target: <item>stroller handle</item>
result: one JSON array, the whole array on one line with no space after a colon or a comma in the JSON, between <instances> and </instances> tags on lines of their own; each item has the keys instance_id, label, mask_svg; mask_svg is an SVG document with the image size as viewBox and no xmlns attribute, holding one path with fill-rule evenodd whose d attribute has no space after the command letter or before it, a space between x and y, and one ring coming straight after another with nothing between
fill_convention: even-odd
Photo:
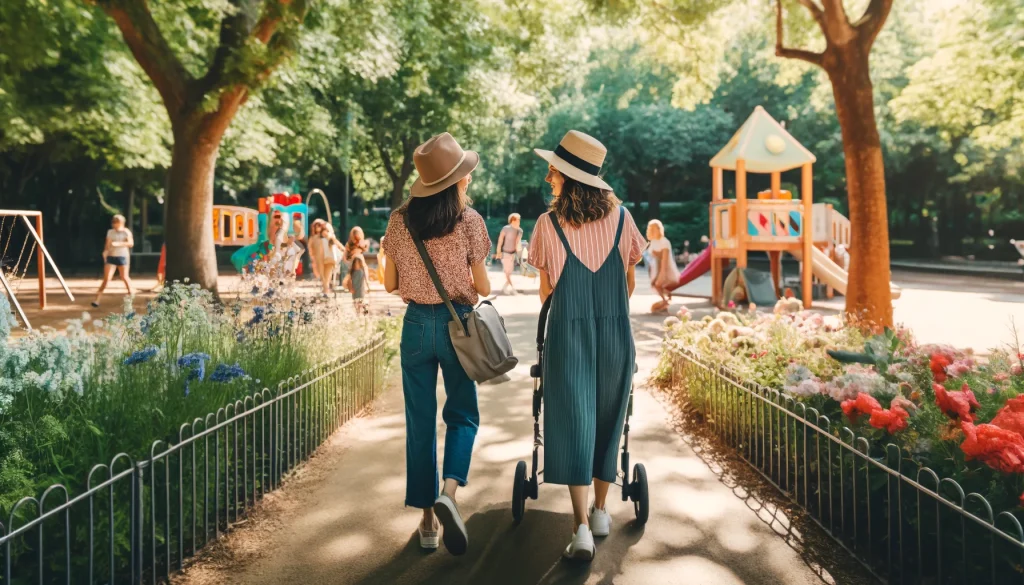
<instances>
[{"instance_id":1,"label":"stroller handle","mask_svg":"<svg viewBox=\"0 0 1024 585\"><path fill-rule=\"evenodd\" d=\"M537 343L538 351L542 350L545 337L546 324L553 294L547 297L543 303L539 316L537 332Z\"/></svg>"}]
</instances>

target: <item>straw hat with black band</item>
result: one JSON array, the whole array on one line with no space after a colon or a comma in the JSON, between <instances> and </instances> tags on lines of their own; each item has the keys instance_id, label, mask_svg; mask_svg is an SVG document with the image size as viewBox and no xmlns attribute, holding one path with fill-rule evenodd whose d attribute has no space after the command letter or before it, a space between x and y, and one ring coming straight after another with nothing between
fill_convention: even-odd
<instances>
[{"instance_id":1,"label":"straw hat with black band","mask_svg":"<svg viewBox=\"0 0 1024 585\"><path fill-rule=\"evenodd\" d=\"M564 175L579 182L605 190L613 190L610 186L600 178L600 172L607 153L606 147L599 141L591 136L571 129L563 138L554 151L535 149L535 153Z\"/></svg>"},{"instance_id":2,"label":"straw hat with black band","mask_svg":"<svg viewBox=\"0 0 1024 585\"><path fill-rule=\"evenodd\" d=\"M473 151L465 151L449 133L445 132L431 138L414 151L413 160L419 176L410 189L410 196L415 197L427 197L437 194L451 186L475 170L479 162L479 155Z\"/></svg>"}]
</instances>

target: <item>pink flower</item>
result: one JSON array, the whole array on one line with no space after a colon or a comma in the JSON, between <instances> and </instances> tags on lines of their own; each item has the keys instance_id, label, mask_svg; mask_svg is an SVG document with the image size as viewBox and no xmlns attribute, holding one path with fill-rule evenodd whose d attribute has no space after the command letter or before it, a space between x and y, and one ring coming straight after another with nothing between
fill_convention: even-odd
<instances>
[{"instance_id":1,"label":"pink flower","mask_svg":"<svg viewBox=\"0 0 1024 585\"><path fill-rule=\"evenodd\" d=\"M994 375L992 380L998 383L1004 383L1008 381L1010 377L1010 373L1002 372Z\"/></svg>"},{"instance_id":2,"label":"pink flower","mask_svg":"<svg viewBox=\"0 0 1024 585\"><path fill-rule=\"evenodd\" d=\"M1010 368L1010 374L1014 376L1021 376L1024 372L1024 367L1019 363L1013 363Z\"/></svg>"}]
</instances>

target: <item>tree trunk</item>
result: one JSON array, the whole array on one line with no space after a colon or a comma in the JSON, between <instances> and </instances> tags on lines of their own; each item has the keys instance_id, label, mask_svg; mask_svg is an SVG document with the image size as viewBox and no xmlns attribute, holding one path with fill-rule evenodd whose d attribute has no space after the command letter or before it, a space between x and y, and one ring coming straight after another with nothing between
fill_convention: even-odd
<instances>
[{"instance_id":1,"label":"tree trunk","mask_svg":"<svg viewBox=\"0 0 1024 585\"><path fill-rule=\"evenodd\" d=\"M874 330L893 326L893 312L890 291L890 258L884 163L874 110L873 91L868 62L869 48L852 41L840 50L831 51L823 65L831 81L843 140L851 227L851 256L846 303L846 312Z\"/></svg>"},{"instance_id":2,"label":"tree trunk","mask_svg":"<svg viewBox=\"0 0 1024 585\"><path fill-rule=\"evenodd\" d=\"M212 212L214 178L222 131L198 123L182 122L175 127L171 166L168 172L166 209L164 226L167 251L167 282L188 280L216 293L218 271L213 237Z\"/></svg>"},{"instance_id":3,"label":"tree trunk","mask_svg":"<svg viewBox=\"0 0 1024 585\"><path fill-rule=\"evenodd\" d=\"M390 207L392 211L398 209L401 205L404 199L405 184L407 181L407 176L404 180L400 179L397 181L393 181L393 186L390 198Z\"/></svg>"}]
</instances>

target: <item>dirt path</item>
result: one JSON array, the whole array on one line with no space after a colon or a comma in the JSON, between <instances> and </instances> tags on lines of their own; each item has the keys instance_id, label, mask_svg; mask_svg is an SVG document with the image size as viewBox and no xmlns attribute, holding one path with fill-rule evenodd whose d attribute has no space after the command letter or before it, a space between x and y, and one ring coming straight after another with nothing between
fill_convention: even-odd
<instances>
[{"instance_id":1,"label":"dirt path","mask_svg":"<svg viewBox=\"0 0 1024 585\"><path fill-rule=\"evenodd\" d=\"M599 541L597 559L588 565L563 562L560 557L571 531L571 505L564 487L542 486L539 500L528 502L525 520L514 528L509 506L515 462L529 457L532 442L531 383L527 373L534 356L534 337L539 303L533 294L497 299L522 361L508 384L480 387L482 419L469 485L458 493L470 536L469 552L462 557L420 551L414 531L420 511L402 507L404 488L404 417L401 390L395 378L370 417L357 420L340 431L299 477L268 501L262 514L215 549L210 560L196 565L177 581L182 583L307 584L494 584L577 583L724 585L810 584L833 580L826 568L810 566L796 549L774 531L783 513L776 508L769 519L746 498L737 497L736 485L726 486L673 428L670 411L645 390L638 387L630 443L633 462L645 462L650 479L651 519L644 529L633 526L633 505L621 502L615 490L609 506L615 522L611 536ZM656 365L660 339L660 318L643 316L635 318L640 379L644 381ZM654 299L643 290L633 298L634 314L641 315Z\"/></svg>"}]
</instances>

